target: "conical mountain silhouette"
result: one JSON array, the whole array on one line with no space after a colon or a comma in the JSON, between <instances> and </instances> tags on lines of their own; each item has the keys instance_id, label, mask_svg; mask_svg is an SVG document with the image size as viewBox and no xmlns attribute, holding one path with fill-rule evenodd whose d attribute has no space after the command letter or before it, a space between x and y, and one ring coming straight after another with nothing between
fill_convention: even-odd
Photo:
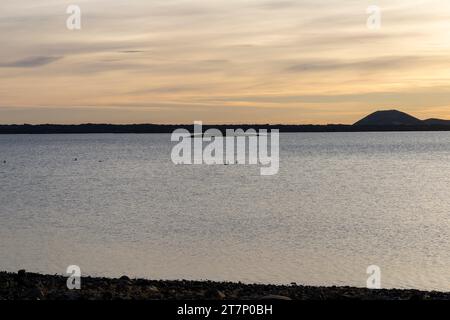
<instances>
[{"instance_id":1,"label":"conical mountain silhouette","mask_svg":"<svg viewBox=\"0 0 450 320\"><path fill-rule=\"evenodd\" d=\"M409 126L426 125L425 122L406 113L396 110L385 110L381 111L377 111L365 117L354 124L356 126L401 126L405 125Z\"/></svg>"}]
</instances>

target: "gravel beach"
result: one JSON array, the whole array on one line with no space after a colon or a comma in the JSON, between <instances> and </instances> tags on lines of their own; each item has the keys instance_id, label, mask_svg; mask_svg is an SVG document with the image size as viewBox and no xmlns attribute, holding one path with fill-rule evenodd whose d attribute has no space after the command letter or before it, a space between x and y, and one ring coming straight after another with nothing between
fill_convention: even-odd
<instances>
[{"instance_id":1,"label":"gravel beach","mask_svg":"<svg viewBox=\"0 0 450 320\"><path fill-rule=\"evenodd\" d=\"M450 300L450 293L390 289L372 290L362 288L344 287L314 287L298 285L294 283L290 285L269 285L203 281L188 281L184 280L174 281L131 279L126 276L116 279L107 278L85 277L81 278L81 290L69 290L66 285L67 277L59 275L42 275L21 270L16 273L0 272L0 300L259 300L263 299L284 300L433 300Z\"/></svg>"}]
</instances>

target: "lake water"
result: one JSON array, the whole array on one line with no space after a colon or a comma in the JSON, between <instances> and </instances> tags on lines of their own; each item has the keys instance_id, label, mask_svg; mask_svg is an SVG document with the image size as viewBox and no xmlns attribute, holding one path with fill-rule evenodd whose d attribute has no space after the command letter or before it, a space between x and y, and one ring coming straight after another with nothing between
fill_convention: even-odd
<instances>
[{"instance_id":1,"label":"lake water","mask_svg":"<svg viewBox=\"0 0 450 320\"><path fill-rule=\"evenodd\" d=\"M0 135L0 270L15 271L22 268L35 272L64 274L68 265L80 265L83 274L106 276L128 276L158 279L202 279L268 283L291 283L318 285L348 285L364 287L368 276L365 271L370 264L381 267L383 287L450 290L450 132L404 132L400 133L304 133L282 134L280 138L280 172L274 176L261 176L257 166L187 166L175 166L170 160L170 135Z\"/></svg>"}]
</instances>

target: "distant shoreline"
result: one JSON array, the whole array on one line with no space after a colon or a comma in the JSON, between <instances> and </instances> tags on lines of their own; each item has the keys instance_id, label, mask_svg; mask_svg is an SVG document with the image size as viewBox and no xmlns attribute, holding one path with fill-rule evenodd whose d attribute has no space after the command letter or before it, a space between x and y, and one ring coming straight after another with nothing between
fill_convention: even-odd
<instances>
[{"instance_id":1,"label":"distant shoreline","mask_svg":"<svg viewBox=\"0 0 450 320\"><path fill-rule=\"evenodd\" d=\"M0 272L0 300L137 300L450 300L450 293L411 290L389 289L371 290L363 288L345 287L319 287L303 286L295 284L289 285L277 285L247 284L226 282L192 281L183 280L173 281L134 279L124 276L118 279L106 278L85 277L81 278L81 290L68 290L66 284L67 278L60 275L45 275L26 272L22 270L17 273Z\"/></svg>"},{"instance_id":2,"label":"distant shoreline","mask_svg":"<svg viewBox=\"0 0 450 320\"><path fill-rule=\"evenodd\" d=\"M43 125L0 125L0 134L103 134L107 133L120 134L132 134L171 133L177 129L184 128L193 133L194 128L193 125L169 125L147 124L120 125L108 124L91 124L69 125L62 125L47 124ZM450 125L422 125L374 126L336 125L259 125L243 124L241 125L203 125L203 129L207 130L212 128L217 129L223 132L227 129L242 129L245 131L249 129L262 130L260 129L270 130L277 129L283 133L310 132L397 132L420 131L450 131Z\"/></svg>"},{"instance_id":3,"label":"distant shoreline","mask_svg":"<svg viewBox=\"0 0 450 320\"><path fill-rule=\"evenodd\" d=\"M222 124L220 125L208 124L203 125L203 130L213 129L217 129L224 133L228 129L234 130L241 129L246 130L250 129L259 130L272 130L277 129L281 132L362 132L419 131L450 131L450 120L434 119L421 120L398 110L384 110L382 111L377 111L365 117L359 121L351 125L347 124L338 124L316 125L308 124L304 125L294 124ZM186 129L191 132L194 132L194 124L110 124L104 123L102 124L86 123L76 125L48 124L36 124L38 125L24 124L0 125L0 134L75 134L86 133L90 134L97 133L171 133L176 130L182 128Z\"/></svg>"}]
</instances>

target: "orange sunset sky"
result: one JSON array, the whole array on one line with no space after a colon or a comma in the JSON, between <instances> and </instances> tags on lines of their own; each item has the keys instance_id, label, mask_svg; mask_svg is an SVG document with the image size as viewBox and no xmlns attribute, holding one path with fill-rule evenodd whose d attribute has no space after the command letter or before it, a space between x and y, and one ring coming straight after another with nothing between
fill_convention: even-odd
<instances>
[{"instance_id":1,"label":"orange sunset sky","mask_svg":"<svg viewBox=\"0 0 450 320\"><path fill-rule=\"evenodd\" d=\"M421 118L437 117L450 119L450 2L446 0L213 0L70 0L17 0L0 2L0 124L17 123L190 123L195 120L211 123L352 123L374 110L396 108ZM67 7L70 3L78 5L82 12L82 29L73 31L66 29ZM378 5L382 10L381 30L371 30L365 25L369 15L365 10L371 5Z\"/></svg>"}]
</instances>

